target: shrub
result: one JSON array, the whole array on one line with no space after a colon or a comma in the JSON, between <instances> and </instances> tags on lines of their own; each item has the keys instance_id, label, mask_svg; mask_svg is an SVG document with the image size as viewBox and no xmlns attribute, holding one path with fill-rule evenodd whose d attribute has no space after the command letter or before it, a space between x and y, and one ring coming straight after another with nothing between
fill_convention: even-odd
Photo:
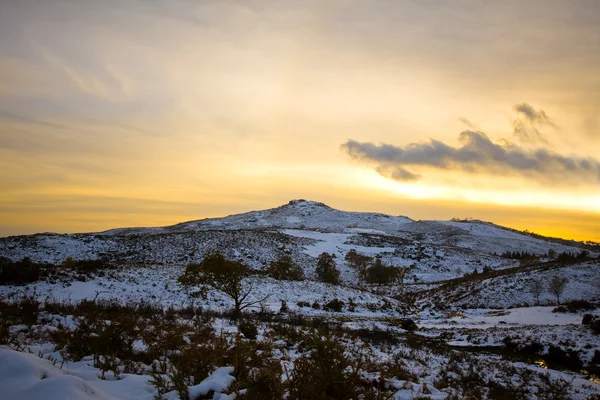
<instances>
[{"instance_id":1,"label":"shrub","mask_svg":"<svg viewBox=\"0 0 600 400\"><path fill-rule=\"evenodd\" d=\"M538 355L542 354L544 350L544 346L541 343L537 342L532 342L524 345L519 348L519 351L526 354L537 355Z\"/></svg>"},{"instance_id":2,"label":"shrub","mask_svg":"<svg viewBox=\"0 0 600 400\"><path fill-rule=\"evenodd\" d=\"M591 328L593 333L598 334L600 334L600 319L596 319L590 324L590 328Z\"/></svg>"},{"instance_id":3,"label":"shrub","mask_svg":"<svg viewBox=\"0 0 600 400\"><path fill-rule=\"evenodd\" d=\"M293 263L292 259L289 255L285 255L280 257L277 261L272 262L266 270L267 274L272 277L278 280L283 280L300 281L304 279L304 273L303 269L299 266Z\"/></svg>"},{"instance_id":4,"label":"shrub","mask_svg":"<svg viewBox=\"0 0 600 400\"><path fill-rule=\"evenodd\" d=\"M255 340L258 334L258 330L257 326L250 321L246 320L242 320L238 325L238 329L241 334L246 338L251 340Z\"/></svg>"},{"instance_id":5,"label":"shrub","mask_svg":"<svg viewBox=\"0 0 600 400\"><path fill-rule=\"evenodd\" d=\"M508 336L504 337L502 341L503 343L505 348L509 351L513 352L517 350L518 348L518 344L513 341L513 338L512 338Z\"/></svg>"},{"instance_id":6,"label":"shrub","mask_svg":"<svg viewBox=\"0 0 600 400\"><path fill-rule=\"evenodd\" d=\"M246 390L246 392L238 397L237 398L241 400L278 400L285 398L284 393L284 389L281 378L282 372L281 364L279 362L272 360L268 360L262 367L257 370L246 379L243 386Z\"/></svg>"},{"instance_id":7,"label":"shrub","mask_svg":"<svg viewBox=\"0 0 600 400\"><path fill-rule=\"evenodd\" d=\"M567 302L562 305L567 308L568 312L589 311L593 310L597 307L596 306L588 301L584 300L575 300Z\"/></svg>"},{"instance_id":8,"label":"shrub","mask_svg":"<svg viewBox=\"0 0 600 400\"><path fill-rule=\"evenodd\" d=\"M75 271L79 273L88 275L102 271L111 267L110 265L99 259L91 260L86 260L68 261L69 257L62 266L68 265L75 269Z\"/></svg>"},{"instance_id":9,"label":"shrub","mask_svg":"<svg viewBox=\"0 0 600 400\"><path fill-rule=\"evenodd\" d=\"M323 306L323 310L329 311L340 312L342 311L344 304L344 302L338 299L334 299L329 302Z\"/></svg>"},{"instance_id":10,"label":"shrub","mask_svg":"<svg viewBox=\"0 0 600 400\"><path fill-rule=\"evenodd\" d=\"M582 325L591 325L595 318L595 316L591 314L585 314L583 317L582 321Z\"/></svg>"},{"instance_id":11,"label":"shrub","mask_svg":"<svg viewBox=\"0 0 600 400\"><path fill-rule=\"evenodd\" d=\"M543 399L562 400L569 400L573 398L570 389L572 381L568 381L560 377L554 380L551 377L550 373L540 375L540 381L536 384L537 390L537 398Z\"/></svg>"},{"instance_id":12,"label":"shrub","mask_svg":"<svg viewBox=\"0 0 600 400\"><path fill-rule=\"evenodd\" d=\"M600 350L595 350L594 355L591 360L590 363L590 364L595 365L600 365Z\"/></svg>"},{"instance_id":13,"label":"shrub","mask_svg":"<svg viewBox=\"0 0 600 400\"><path fill-rule=\"evenodd\" d=\"M589 327L592 331L592 332L596 334L600 334L600 317L595 316L591 314L585 314L582 321L582 324Z\"/></svg>"},{"instance_id":14,"label":"shrub","mask_svg":"<svg viewBox=\"0 0 600 400\"><path fill-rule=\"evenodd\" d=\"M332 255L324 252L318 257L316 270L315 271L318 279L323 282L333 284L338 284L340 279L340 272Z\"/></svg>"},{"instance_id":15,"label":"shrub","mask_svg":"<svg viewBox=\"0 0 600 400\"><path fill-rule=\"evenodd\" d=\"M20 261L14 262L6 257L0 257L0 285L24 285L38 281L44 275L44 265L35 263L28 258L24 258Z\"/></svg>"},{"instance_id":16,"label":"shrub","mask_svg":"<svg viewBox=\"0 0 600 400\"><path fill-rule=\"evenodd\" d=\"M286 301L285 300L281 300L281 306L279 312L281 313L285 313L289 312L289 308Z\"/></svg>"},{"instance_id":17,"label":"shrub","mask_svg":"<svg viewBox=\"0 0 600 400\"><path fill-rule=\"evenodd\" d=\"M568 368L574 370L579 370L583 365L578 353L572 350L564 350L559 347L554 345L550 345L548 352L544 357L544 359L550 368L558 369L561 368Z\"/></svg>"},{"instance_id":18,"label":"shrub","mask_svg":"<svg viewBox=\"0 0 600 400\"><path fill-rule=\"evenodd\" d=\"M353 249L348 251L345 257L347 264L351 267L357 270L359 275L360 279L365 279L366 271L368 265L372 262L373 258L357 252Z\"/></svg>"},{"instance_id":19,"label":"shrub","mask_svg":"<svg viewBox=\"0 0 600 400\"><path fill-rule=\"evenodd\" d=\"M410 332L411 332L418 329L418 327L416 323L411 319L407 318L402 318L397 321L397 326L401 328Z\"/></svg>"},{"instance_id":20,"label":"shrub","mask_svg":"<svg viewBox=\"0 0 600 400\"><path fill-rule=\"evenodd\" d=\"M319 335L314 335L307 340L311 352L296 359L294 367L285 386L288 391L287 399L292 400L317 399L342 400L357 398L381 398L374 395L372 388L373 384L362 379L360 366L347 355L345 347L338 341L330 337L323 338Z\"/></svg>"},{"instance_id":21,"label":"shrub","mask_svg":"<svg viewBox=\"0 0 600 400\"><path fill-rule=\"evenodd\" d=\"M321 309L321 304L316 301L313 302L311 307L314 309L319 310Z\"/></svg>"},{"instance_id":22,"label":"shrub","mask_svg":"<svg viewBox=\"0 0 600 400\"><path fill-rule=\"evenodd\" d=\"M380 258L377 258L374 264L366 270L365 281L372 284L384 285L391 284L399 280L400 276L402 272L400 268L397 267L387 266L383 264Z\"/></svg>"}]
</instances>

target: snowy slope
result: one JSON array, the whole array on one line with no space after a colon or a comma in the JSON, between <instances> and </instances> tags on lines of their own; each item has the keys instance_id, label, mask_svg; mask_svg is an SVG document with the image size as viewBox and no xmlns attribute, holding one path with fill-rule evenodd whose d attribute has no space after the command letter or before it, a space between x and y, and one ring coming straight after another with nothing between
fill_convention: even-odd
<instances>
[{"instance_id":1,"label":"snowy slope","mask_svg":"<svg viewBox=\"0 0 600 400\"><path fill-rule=\"evenodd\" d=\"M0 238L0 256L16 260L28 257L37 262L62 263L68 256L77 259L103 259L120 264L184 265L201 261L207 252L218 249L228 257L240 260L258 269L287 253L310 274L316 263L316 256L324 251L335 253L345 282L356 282L355 273L344 266L343 255L352 248L372 256L380 254L386 263L411 268L410 280L433 281L452 278L467 272L488 267L499 269L515 266L517 262L492 255L512 251L545 254L551 249L557 252L580 252L581 248L539 239L491 224L479 221L456 222L452 221L414 221L406 217L370 213L339 211L321 203L302 200L294 200L280 207L225 217L188 222L166 227L120 229L97 233L63 235L57 234L42 234Z\"/></svg>"},{"instance_id":2,"label":"snowy slope","mask_svg":"<svg viewBox=\"0 0 600 400\"><path fill-rule=\"evenodd\" d=\"M279 228L310 230L320 230L330 232L344 232L348 229L356 228L391 233L397 233L404 224L413 220L402 216L390 216L385 214L341 211L332 208L322 203L302 200L292 200L288 204L269 210L257 211L220 218L188 222L164 228L169 231L186 230L232 229Z\"/></svg>"},{"instance_id":3,"label":"snowy slope","mask_svg":"<svg viewBox=\"0 0 600 400\"><path fill-rule=\"evenodd\" d=\"M536 300L530 289L531 281L536 280L542 281L543 289L539 299L541 304L556 304L556 298L548 288L548 284L553 276L563 277L569 279L561 296L561 301L579 300L600 301L600 262L592 262L558 266L554 268L546 268L542 267L512 274L487 279L475 280L458 285L449 285L443 286L425 295L428 301L450 304L461 307L480 307L497 308L516 307L526 305L534 305Z\"/></svg>"}]
</instances>

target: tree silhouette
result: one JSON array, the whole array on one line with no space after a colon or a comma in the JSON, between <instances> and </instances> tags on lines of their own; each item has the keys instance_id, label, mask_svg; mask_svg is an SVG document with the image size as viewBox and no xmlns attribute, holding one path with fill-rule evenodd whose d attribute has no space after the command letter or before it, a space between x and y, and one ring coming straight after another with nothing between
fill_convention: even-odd
<instances>
[{"instance_id":1,"label":"tree silhouette","mask_svg":"<svg viewBox=\"0 0 600 400\"><path fill-rule=\"evenodd\" d=\"M267 267L266 272L272 277L278 280L285 280L300 281L304 279L304 272L301 267L295 264L292 259L289 255L282 255L278 260L274 261Z\"/></svg>"},{"instance_id":2,"label":"tree silhouette","mask_svg":"<svg viewBox=\"0 0 600 400\"><path fill-rule=\"evenodd\" d=\"M557 304L561 305L560 304L560 297L566 287L566 286L568 282L568 278L564 277L554 276L550 281L548 287L551 293L555 295L557 299Z\"/></svg>"},{"instance_id":3,"label":"tree silhouette","mask_svg":"<svg viewBox=\"0 0 600 400\"><path fill-rule=\"evenodd\" d=\"M316 271L317 278L322 282L334 284L338 284L340 279L340 272L337 267L336 263L331 254L325 252L318 256Z\"/></svg>"},{"instance_id":4,"label":"tree silhouette","mask_svg":"<svg viewBox=\"0 0 600 400\"><path fill-rule=\"evenodd\" d=\"M208 286L220 291L230 297L234 302L233 318L238 318L243 310L246 308L259 303L270 296L267 296L259 300L253 301L246 301L252 291L253 287L250 282L244 282L246 278L250 275L250 268L243 263L226 259L219 251L208 254L200 264L194 263L188 265L183 273L178 280L181 285L185 287L200 286Z\"/></svg>"},{"instance_id":5,"label":"tree silhouette","mask_svg":"<svg viewBox=\"0 0 600 400\"><path fill-rule=\"evenodd\" d=\"M539 279L534 279L530 282L529 287L529 289L532 294L535 298L536 300L536 304L540 304L539 296L542 294L544 290L544 286L542 281Z\"/></svg>"}]
</instances>

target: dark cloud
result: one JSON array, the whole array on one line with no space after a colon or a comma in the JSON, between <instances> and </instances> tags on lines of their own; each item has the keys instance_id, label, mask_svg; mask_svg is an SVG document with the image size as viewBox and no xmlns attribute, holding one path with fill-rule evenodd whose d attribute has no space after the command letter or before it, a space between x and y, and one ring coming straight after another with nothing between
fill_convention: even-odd
<instances>
[{"instance_id":1,"label":"dark cloud","mask_svg":"<svg viewBox=\"0 0 600 400\"><path fill-rule=\"evenodd\" d=\"M529 104L525 103L521 103L514 106L514 110L521 114L529 120L533 122L544 123L550 123L550 120L545 111L541 110L537 110Z\"/></svg>"},{"instance_id":2,"label":"dark cloud","mask_svg":"<svg viewBox=\"0 0 600 400\"><path fill-rule=\"evenodd\" d=\"M375 169L380 175L389 179L400 181L413 181L422 178L418 175L414 174L400 166L388 165L378 165Z\"/></svg>"},{"instance_id":3,"label":"dark cloud","mask_svg":"<svg viewBox=\"0 0 600 400\"><path fill-rule=\"evenodd\" d=\"M341 146L342 150L355 160L374 165L376 171L385 177L400 181L415 180L421 177L406 168L412 166L425 166L445 170L458 170L474 173L487 173L499 175L518 175L544 182L571 183L575 181L600 183L600 161L592 158L564 156L542 147L530 150L510 142L494 143L483 132L466 130L460 134L461 147L453 147L436 140L431 140L427 143L413 143L403 147L386 144L376 145L372 143L349 140Z\"/></svg>"},{"instance_id":4,"label":"dark cloud","mask_svg":"<svg viewBox=\"0 0 600 400\"><path fill-rule=\"evenodd\" d=\"M526 103L523 103L514 105L514 110L517 112L518 116L512 123L513 127L513 135L522 142L534 143L539 142L548 143L547 139L543 135L540 130L542 127L547 126L554 127L553 123L544 110L537 110L532 106Z\"/></svg>"}]
</instances>

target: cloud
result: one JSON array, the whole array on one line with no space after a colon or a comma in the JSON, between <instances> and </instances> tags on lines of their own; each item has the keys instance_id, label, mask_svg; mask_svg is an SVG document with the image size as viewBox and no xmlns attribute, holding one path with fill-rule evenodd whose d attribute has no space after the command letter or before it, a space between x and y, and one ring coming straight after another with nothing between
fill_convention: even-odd
<instances>
[{"instance_id":1,"label":"cloud","mask_svg":"<svg viewBox=\"0 0 600 400\"><path fill-rule=\"evenodd\" d=\"M472 129L476 129L476 126L468 119L464 117L461 117L457 120L460 122L468 128L472 130Z\"/></svg>"},{"instance_id":2,"label":"cloud","mask_svg":"<svg viewBox=\"0 0 600 400\"><path fill-rule=\"evenodd\" d=\"M512 122L513 128L513 135L522 142L527 143L533 143L538 142L549 143L540 130L541 127L546 126L554 127L554 124L544 110L537 110L532 106L526 103L522 103L520 104L516 104L513 108L518 113L518 117Z\"/></svg>"},{"instance_id":3,"label":"cloud","mask_svg":"<svg viewBox=\"0 0 600 400\"><path fill-rule=\"evenodd\" d=\"M369 142L359 142L351 139L341 145L341 149L354 159L373 166L378 173L387 178L399 181L407 181L419 179L419 175L406 167L428 167L446 171L457 170L473 173L484 173L498 175L516 175L542 182L566 183L579 182L600 183L600 161L589 157L564 156L542 147L534 149L527 149L507 141L493 143L484 132L466 130L459 135L462 147L454 147L433 139L426 143L412 143L403 147L386 144L377 145Z\"/></svg>"}]
</instances>

